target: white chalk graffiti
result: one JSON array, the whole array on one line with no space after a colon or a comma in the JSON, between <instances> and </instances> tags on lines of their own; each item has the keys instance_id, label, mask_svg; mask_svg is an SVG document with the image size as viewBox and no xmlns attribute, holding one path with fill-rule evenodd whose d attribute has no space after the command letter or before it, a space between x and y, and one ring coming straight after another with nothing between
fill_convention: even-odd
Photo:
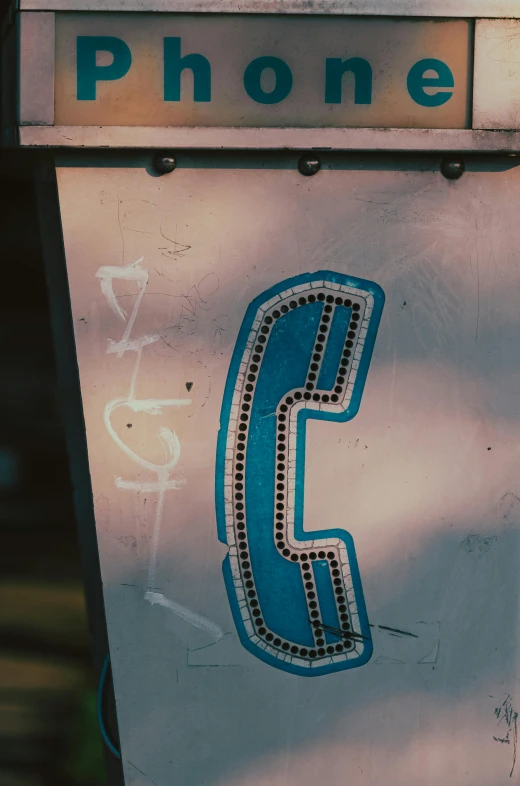
<instances>
[{"instance_id":1,"label":"white chalk graffiti","mask_svg":"<svg viewBox=\"0 0 520 786\"><path fill-rule=\"evenodd\" d=\"M153 605L157 604L165 607L192 624L207 631L217 640L225 634L212 622L156 592L155 584L159 538L164 509L165 495L167 491L180 489L187 481L182 477L171 478L172 473L179 461L181 450L179 440L175 432L165 427L159 428L158 437L164 446L167 459L164 464L155 464L138 455L121 439L112 424L112 414L121 407L128 407L134 412L146 412L152 415L160 414L165 407L183 407L192 404L191 398L169 399L136 399L135 392L143 348L160 340L159 334L146 335L134 339L131 334L149 280L149 271L141 265L143 257L128 266L101 266L95 275L101 280L101 290L113 312L126 324L122 337L118 342L109 339L106 352L121 358L125 352L132 351L136 353L136 359L131 378L127 396L109 401L104 409L104 422L108 432L120 449L139 466L156 474L157 481L126 480L115 476L115 483L118 488L143 492L158 492L156 505L145 599ZM114 291L114 280L136 281L138 289L136 301L129 317L119 303Z\"/></svg>"}]
</instances>

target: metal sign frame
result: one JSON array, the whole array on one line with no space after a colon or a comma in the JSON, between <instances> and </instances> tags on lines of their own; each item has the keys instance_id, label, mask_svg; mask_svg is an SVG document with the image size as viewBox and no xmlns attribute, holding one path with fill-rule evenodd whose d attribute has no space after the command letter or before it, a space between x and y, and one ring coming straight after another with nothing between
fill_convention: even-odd
<instances>
[{"instance_id":1,"label":"metal sign frame","mask_svg":"<svg viewBox=\"0 0 520 786\"><path fill-rule=\"evenodd\" d=\"M469 18L475 21L476 53L484 49L487 25L500 18L510 39L509 25L517 26L518 1L477 0L458 3L448 0L436 4L419 0L388 0L380 3L357 0L328 0L306 3L301 0L269 3L265 0L248 0L238 8L234 0L216 3L212 0L180 0L176 2L169 0L107 0L19 0L19 13L12 13L4 26L4 38L19 41L17 69L19 82L17 107L4 112L3 145L9 147L77 148L82 147L139 148L218 149L377 151L415 151L520 153L520 132L516 119L517 109L508 105L508 96L504 96L505 106L500 122L494 123L482 103L477 82L479 72L476 68L473 83L473 127L468 129L356 128L207 127L75 126L54 125L55 26L55 12L83 11L126 12L298 14L331 14L447 18ZM520 35L515 29L512 37Z\"/></svg>"}]
</instances>

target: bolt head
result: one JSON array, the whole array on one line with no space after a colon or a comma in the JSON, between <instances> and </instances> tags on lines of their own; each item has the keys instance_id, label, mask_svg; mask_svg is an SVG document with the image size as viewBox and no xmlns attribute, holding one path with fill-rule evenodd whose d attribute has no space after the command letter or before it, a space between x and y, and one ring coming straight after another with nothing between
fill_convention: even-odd
<instances>
[{"instance_id":1,"label":"bolt head","mask_svg":"<svg viewBox=\"0 0 520 786\"><path fill-rule=\"evenodd\" d=\"M442 161L441 168L441 172L445 178L453 180L458 179L462 176L465 170L465 166L464 161L460 158L447 158Z\"/></svg>"},{"instance_id":2,"label":"bolt head","mask_svg":"<svg viewBox=\"0 0 520 786\"><path fill-rule=\"evenodd\" d=\"M321 166L321 162L319 158L315 155L311 154L303 154L300 158L298 162L298 169L301 174L305 176L311 176L316 174L320 170Z\"/></svg>"},{"instance_id":3,"label":"bolt head","mask_svg":"<svg viewBox=\"0 0 520 786\"><path fill-rule=\"evenodd\" d=\"M176 159L174 153L168 153L160 152L155 154L153 161L154 169L160 174L166 174L170 173L174 171L176 167Z\"/></svg>"}]
</instances>

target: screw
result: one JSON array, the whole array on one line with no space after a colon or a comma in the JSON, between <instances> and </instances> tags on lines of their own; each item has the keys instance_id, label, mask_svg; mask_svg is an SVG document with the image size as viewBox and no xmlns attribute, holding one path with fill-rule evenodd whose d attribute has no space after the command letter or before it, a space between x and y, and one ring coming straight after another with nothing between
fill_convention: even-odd
<instances>
[{"instance_id":1,"label":"screw","mask_svg":"<svg viewBox=\"0 0 520 786\"><path fill-rule=\"evenodd\" d=\"M305 176L309 176L314 175L320 170L321 166L321 162L319 158L315 155L311 154L303 154L300 158L298 162L298 169L301 174Z\"/></svg>"},{"instance_id":2,"label":"screw","mask_svg":"<svg viewBox=\"0 0 520 786\"><path fill-rule=\"evenodd\" d=\"M452 180L459 179L463 174L465 170L465 165L463 160L458 158L447 158L442 161L441 168L441 172L445 178Z\"/></svg>"},{"instance_id":3,"label":"screw","mask_svg":"<svg viewBox=\"0 0 520 786\"><path fill-rule=\"evenodd\" d=\"M158 152L154 156L153 161L153 165L156 171L160 174L166 174L170 173L174 171L176 167L176 159L173 153Z\"/></svg>"}]
</instances>

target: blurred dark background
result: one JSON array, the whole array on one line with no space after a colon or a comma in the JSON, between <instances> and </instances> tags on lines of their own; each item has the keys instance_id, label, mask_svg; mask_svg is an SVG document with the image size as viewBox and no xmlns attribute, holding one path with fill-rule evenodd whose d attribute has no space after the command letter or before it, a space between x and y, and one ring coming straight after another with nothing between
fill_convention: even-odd
<instances>
[{"instance_id":1,"label":"blurred dark background","mask_svg":"<svg viewBox=\"0 0 520 786\"><path fill-rule=\"evenodd\" d=\"M59 402L47 295L31 169L34 162L30 154L6 151L0 155L0 218L2 302L0 313L0 524L1 532L0 565L0 786L60 786L105 784L104 753L96 718L96 691L86 614L71 485Z\"/></svg>"}]
</instances>

